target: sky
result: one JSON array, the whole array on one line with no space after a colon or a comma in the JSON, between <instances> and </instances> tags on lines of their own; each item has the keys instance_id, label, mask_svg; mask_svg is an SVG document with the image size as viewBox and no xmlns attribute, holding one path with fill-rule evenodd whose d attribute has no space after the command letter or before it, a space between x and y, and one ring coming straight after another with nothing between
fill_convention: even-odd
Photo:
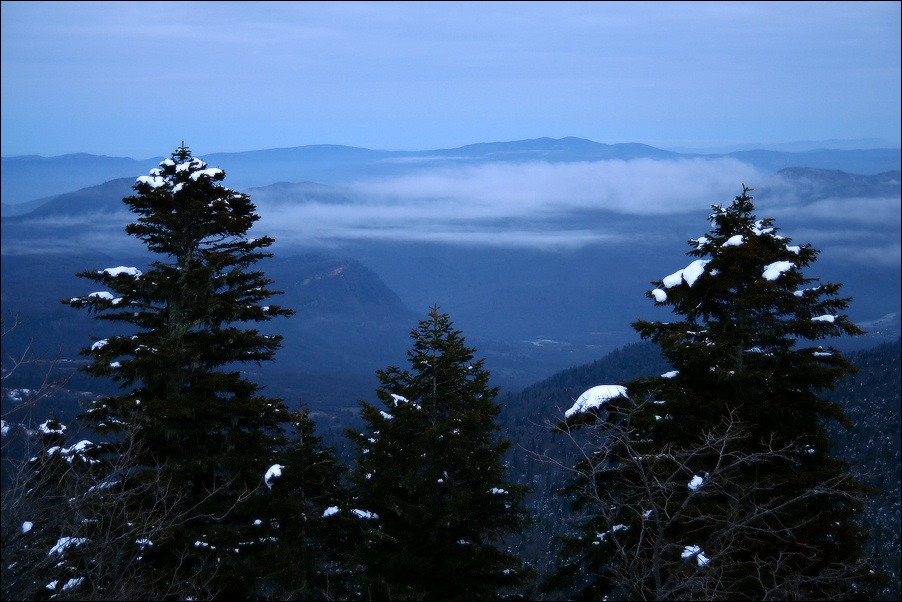
<instances>
[{"instance_id":1,"label":"sky","mask_svg":"<svg viewBox=\"0 0 902 602\"><path fill-rule=\"evenodd\" d=\"M704 149L813 140L882 140L874 145L900 146L900 2L32 2L2 2L2 7L2 157L86 153L142 159L164 155L184 140L197 155L323 144L336 144L388 150L430 150L486 142L573 136L605 143L639 142L662 148Z\"/></svg>"}]
</instances>

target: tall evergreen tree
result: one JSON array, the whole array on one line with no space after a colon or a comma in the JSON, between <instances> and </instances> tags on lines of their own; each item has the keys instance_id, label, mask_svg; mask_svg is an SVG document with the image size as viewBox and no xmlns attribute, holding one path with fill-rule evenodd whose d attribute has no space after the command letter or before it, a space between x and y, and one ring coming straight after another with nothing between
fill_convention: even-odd
<instances>
[{"instance_id":1,"label":"tall evergreen tree","mask_svg":"<svg viewBox=\"0 0 902 602\"><path fill-rule=\"evenodd\" d=\"M606 596L640 599L836 599L868 596L877 577L862 552L868 534L856 523L868 490L850 474L849 465L832 454L827 426L835 422L851 427L840 407L822 395L855 370L836 348L813 345L816 340L862 333L842 312L851 300L838 296L840 285L806 277L803 272L816 258L817 251L778 234L770 219L757 220L748 187L729 207L713 206L711 232L690 242L691 265L659 281L647 295L659 307L669 307L680 319L664 322L636 321L633 326L643 338L658 344L674 371L626 383L626 393L596 404L578 406L557 428L563 431L590 427L578 436L587 450L566 490L583 519L577 536L567 541L568 560L549 582L556 586L575 577L580 597L590 599Z\"/></svg>"},{"instance_id":2,"label":"tall evergreen tree","mask_svg":"<svg viewBox=\"0 0 902 602\"><path fill-rule=\"evenodd\" d=\"M384 408L361 401L365 432L346 431L357 452L352 478L357 509L368 527L356 558L363 568L362 595L371 599L483 600L500 598L529 582L533 572L502 546L505 535L520 533L528 521L524 503L525 487L509 483L503 456L510 444L499 435L497 388L489 386L490 373L484 369L484 360L474 360L475 350L466 346L461 331L455 330L449 317L435 306L411 333L413 345L407 353L410 368L405 370L392 366L376 372L381 384L376 393Z\"/></svg>"},{"instance_id":3,"label":"tall evergreen tree","mask_svg":"<svg viewBox=\"0 0 902 602\"><path fill-rule=\"evenodd\" d=\"M249 324L291 315L292 311L265 301L276 293L262 271L252 269L255 263L272 255L264 250L274 242L269 236L249 238L249 230L259 218L248 195L223 187L224 170L209 168L183 145L148 175L138 178L134 188L137 194L123 199L138 220L126 226L126 233L139 238L156 258L146 272L122 266L77 274L101 286L102 290L63 301L76 308L85 308L97 318L122 325L131 332L99 340L81 353L90 358L86 373L120 382L123 394L96 402L83 415L85 426L110 439L104 444L112 457L123 454L128 443L137 442L140 455L133 470L122 475L130 488L153 485L130 510L129 520L138 520L166 498L162 489L177 493L180 523L167 530L143 555L149 571L159 583L160 595L181 590L176 585L193 580L203 586L198 594L245 597L259 587L249 559L268 541L278 540L277 519L257 512L269 504L263 478L268 467L278 464L292 417L282 401L261 396L258 385L243 377L236 366L272 360L283 337L263 333Z\"/></svg>"}]
</instances>

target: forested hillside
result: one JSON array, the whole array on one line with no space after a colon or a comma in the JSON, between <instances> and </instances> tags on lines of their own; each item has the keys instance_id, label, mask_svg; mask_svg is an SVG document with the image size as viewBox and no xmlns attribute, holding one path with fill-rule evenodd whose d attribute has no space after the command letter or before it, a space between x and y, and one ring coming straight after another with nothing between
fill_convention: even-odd
<instances>
[{"instance_id":1,"label":"forested hillside","mask_svg":"<svg viewBox=\"0 0 902 602\"><path fill-rule=\"evenodd\" d=\"M900 560L902 553L900 538L902 509L900 507L902 475L902 457L900 453L900 404L900 391L902 387L900 383L900 340L893 343L882 344L872 349L852 353L848 357L858 369L858 374L838 386L828 397L842 404L853 425L852 430L834 429L833 436L838 454L853 463L861 481L877 489L877 493L865 510L863 520L871 535L867 548L868 554L884 571L893 576L893 582L884 590L886 600L900 600Z\"/></svg>"}]
</instances>

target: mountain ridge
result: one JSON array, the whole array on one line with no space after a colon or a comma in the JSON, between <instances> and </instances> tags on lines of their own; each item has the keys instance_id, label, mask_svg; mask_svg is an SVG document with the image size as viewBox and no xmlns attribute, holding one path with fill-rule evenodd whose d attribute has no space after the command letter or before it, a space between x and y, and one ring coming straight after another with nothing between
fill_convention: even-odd
<instances>
[{"instance_id":1,"label":"mountain ridge","mask_svg":"<svg viewBox=\"0 0 902 602\"><path fill-rule=\"evenodd\" d=\"M867 150L884 149L899 150L901 146L895 146L882 139L860 139L854 140L834 139L819 141L797 141L778 143L751 143L731 146L711 147L675 147L665 148L638 142L626 142L606 143L576 136L565 136L560 138L542 137L502 141L469 143L456 147L441 147L437 149L401 150L391 150L350 145L325 143L254 149L239 151L213 151L210 155L242 154L275 151L294 151L302 149L328 148L351 149L382 153L428 153L440 151L449 151L487 145L522 144L533 142L546 143L573 143L606 146L629 145L642 146L677 154L726 154L734 152L760 150L796 153L817 150ZM133 161L156 161L165 159L162 155L139 159L129 156L108 155L84 152L75 152L56 155L29 154L25 155L7 155L0 158L35 160L73 158L127 159Z\"/></svg>"},{"instance_id":2,"label":"mountain ridge","mask_svg":"<svg viewBox=\"0 0 902 602\"><path fill-rule=\"evenodd\" d=\"M547 137L514 141L477 143L450 149L411 151L389 151L339 145L314 145L247 151L210 153L201 157L210 164L226 170L234 187L240 189L269 184L273 182L311 180L326 184L344 183L363 178L390 175L416 168L416 163L407 160L439 157L451 161L459 155L481 163L496 161L502 156L509 160L529 158L564 162L638 159L718 158L733 157L772 172L791 166L819 166L857 173L875 173L897 169L902 161L901 149L810 150L797 152L753 150L724 153L678 153L639 143L622 143L608 144L575 137L555 139ZM138 160L131 158L75 153L53 157L30 155L1 158L3 177L0 181L0 196L6 206L59 194L120 177L143 175L158 165L162 157ZM54 177L46 177L49 170Z\"/></svg>"}]
</instances>

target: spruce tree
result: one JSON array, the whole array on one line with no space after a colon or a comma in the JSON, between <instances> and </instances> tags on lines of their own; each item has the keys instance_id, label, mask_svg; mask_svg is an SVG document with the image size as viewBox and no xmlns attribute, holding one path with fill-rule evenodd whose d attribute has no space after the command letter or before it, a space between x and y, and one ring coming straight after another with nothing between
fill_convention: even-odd
<instances>
[{"instance_id":1,"label":"spruce tree","mask_svg":"<svg viewBox=\"0 0 902 602\"><path fill-rule=\"evenodd\" d=\"M350 553L359 533L357 522L346 511L349 495L342 483L344 468L339 464L333 451L325 446L306 407L292 414L291 443L282 457L283 464L273 465L266 475L265 484L269 494L265 502L265 514L279 523L273 527L278 534L278 544L263 547L252 559L252 569L261 583L260 592L267 599L314 600L347 599L351 590Z\"/></svg>"},{"instance_id":2,"label":"spruce tree","mask_svg":"<svg viewBox=\"0 0 902 602\"><path fill-rule=\"evenodd\" d=\"M292 417L282 400L265 397L238 369L241 364L270 361L281 345L282 336L263 333L250 325L294 312L266 301L279 292L269 288L271 281L253 264L272 255L264 250L274 242L269 236L249 237L249 230L259 218L248 195L223 187L224 171L206 165L182 145L147 176L139 177L133 189L138 193L123 200L138 219L126 226L126 233L141 240L155 259L146 270L123 266L81 272L79 276L95 283L101 290L62 301L118 325L120 334L102 338L81 352L90 359L86 373L120 382L122 395L96 401L82 416L85 426L109 439L103 443L112 459L137 448L139 454L132 469L121 475L126 488L145 493L129 509L128 520L140 520L165 501L172 504L179 519L145 550L143 558L160 597L188 595L179 584L197 583L195 594L207 597L217 594L245 597L260 587L249 560L260 548L279 537L276 518L257 512L269 504L263 478L268 468L279 463Z\"/></svg>"},{"instance_id":3,"label":"spruce tree","mask_svg":"<svg viewBox=\"0 0 902 602\"><path fill-rule=\"evenodd\" d=\"M361 400L364 433L349 429L346 433L356 449L356 460L352 475L355 509L366 529L355 560L362 566L361 595L371 599L481 600L496 599L519 589L531 579L531 570L503 547L504 535L520 533L528 522L524 503L525 487L509 483L503 456L511 443L499 435L497 389L489 385L490 374L446 315L434 307L411 333L413 344L407 353L409 370L393 366L376 372L381 386L375 391L384 409Z\"/></svg>"},{"instance_id":4,"label":"spruce tree","mask_svg":"<svg viewBox=\"0 0 902 602\"><path fill-rule=\"evenodd\" d=\"M793 245L766 219L756 219L750 190L746 186L730 207L713 206L710 233L690 241L692 261L687 267L655 282L647 295L659 307L671 309L678 319L664 322L636 321L633 326L643 338L655 342L674 371L625 383L626 392L595 406L577 407L557 428L571 433L578 428L585 453L566 489L582 522L576 536L567 539L567 559L550 582L552 589L573 578L583 600L609 596L640 599L834 599L868 597L878 577L862 554L867 535L857 521L868 491L832 452L827 427L836 423L852 427L839 405L826 399L823 394L856 370L835 347L814 344L817 340L862 333L843 313L852 299L839 296L840 285L807 277L804 272L819 252L809 245Z\"/></svg>"}]
</instances>

